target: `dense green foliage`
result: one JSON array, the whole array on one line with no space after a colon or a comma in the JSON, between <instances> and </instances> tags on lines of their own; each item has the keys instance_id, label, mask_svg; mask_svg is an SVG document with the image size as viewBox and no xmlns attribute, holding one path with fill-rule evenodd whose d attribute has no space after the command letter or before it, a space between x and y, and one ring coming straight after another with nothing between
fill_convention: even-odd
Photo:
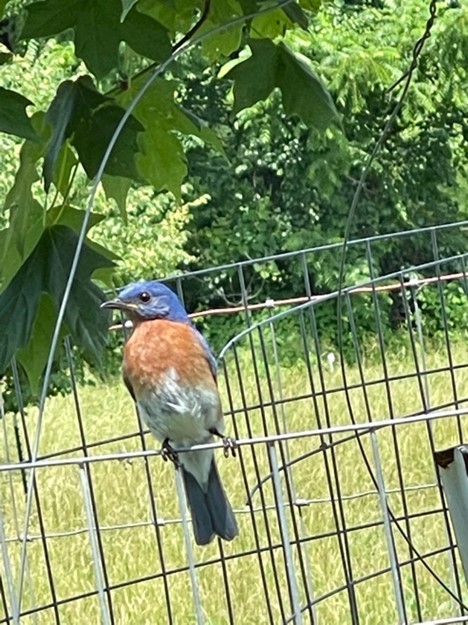
<instances>
[{"instance_id":1,"label":"dense green foliage","mask_svg":"<svg viewBox=\"0 0 468 625\"><path fill-rule=\"evenodd\" d=\"M229 106L231 94L227 86L218 80L216 70L203 72L196 59L190 59L191 72L186 81L185 103L219 128L218 133L223 135L229 168L223 156L214 154L207 161L205 151L196 146L188 153L192 197L207 193L211 199L202 210L192 211L191 232L186 249L197 261L193 268L305 248L342 240L352 198L365 163L400 92L387 93L387 89L406 71L415 41L422 32L428 13L427 2L415 0L396 10L391 1L375 7L333 5L322 8L309 34L294 32L287 40L293 49L315 60L335 99L343 123L322 133L285 114L278 93L232 119ZM440 14L422 55L405 104L370 171L351 229L352 239L467 219L466 195L468 175L468 108L465 94L468 87L468 14L465 8L440 6ZM372 264L368 263L363 246L348 249L344 283L351 285L375 275L383 275L432 260L438 255L445 257L466 251L466 234L452 230L438 234L438 250L428 236L389 240L373 248ZM253 299L281 298L304 293L301 266L284 262L252 265L245 275ZM335 250L309 258L312 289L316 295L337 289L340 257ZM239 289L235 278L218 276L206 296L212 304L223 305L235 299ZM383 327L394 330L402 318L401 299L397 294L381 302ZM447 305L455 305L460 315L452 330L466 329L466 297L461 286L454 284ZM427 324L436 333L442 331L441 309L421 294ZM336 341L337 322L334 302L320 318L321 335ZM236 329L229 320L210 320L210 332L218 337L219 343ZM372 331L373 313L370 301L363 302L357 326L361 332ZM459 271L459 264L445 267Z\"/></svg>"},{"instance_id":2,"label":"dense green foliage","mask_svg":"<svg viewBox=\"0 0 468 625\"><path fill-rule=\"evenodd\" d=\"M93 276L118 285L137 278L168 274L342 240L351 201L365 162L402 88L387 90L408 69L414 44L421 35L429 13L427 0L412 0L401 5L390 0L327 2L318 10L317 2L304 0L218 32L178 58L155 82L136 108L109 161L94 205L89 235L103 267ZM78 232L92 179L115 126L150 72L197 22L192 37L267 5L259 2L123 2L99 2L84 15L65 10L70 1L48 0L32 3L6 2L6 16L17 16L17 32L24 21L21 39L8 35L15 43L15 56L6 49L0 60L0 85L6 90L0 102L0 130L0 147L4 166L0 184L0 227L0 313L7 313L5 294L19 289L17 277L48 229L61 225ZM468 20L466 8L452 2L438 4L438 17L422 54L406 102L370 171L350 232L353 238L465 219L468 171L467 112ZM349 249L344 282L351 284L381 274L427 261L435 255L430 239L413 237L410 244L394 240L376 247L370 267L360 248ZM253 263L245 275L252 301L304 294L302 270L297 263ZM187 302L191 310L239 302L239 284L234 274L225 272L188 283ZM311 256L308 265L313 293L329 292L337 287L340 256L335 251ZM11 327L10 350L1 349L2 365L31 336L26 353L41 341L37 314L31 309ZM210 321L210 335L218 347L242 325L242 319ZM382 325L390 330L399 324L401 299L389 297L382 302ZM452 231L439 237L437 254L450 255L465 250L465 239ZM320 332L332 342L336 338L335 306L321 307ZM461 316L453 329L466 327L465 294L454 284L450 300ZM434 335L440 330L440 312L435 302L421 300ZM45 316L48 337L58 308L50 298L37 309ZM358 317L362 332L371 329L373 314L368 300ZM46 339L42 357L28 372L32 381L44 360ZM90 29L92 45L84 45L84 32ZM311 67L327 82L327 92ZM197 23L208 3L208 15Z\"/></svg>"},{"instance_id":3,"label":"dense green foliage","mask_svg":"<svg viewBox=\"0 0 468 625\"><path fill-rule=\"evenodd\" d=\"M341 112L342 128L332 127L323 134L307 127L296 118L287 118L277 96L252 108L230 122L228 106L221 103L230 96L212 72L200 86L196 70L188 86L186 100L190 106L224 129L226 151L230 166L216 154L208 161L199 147L188 153L194 194L209 193L212 199L203 210L194 212L189 251L207 266L225 260L225 240L229 237L229 258L233 260L314 246L341 239L352 198L365 161L385 123L393 100L385 91L405 71L414 38L427 16L427 2L405 3L405 20L390 2L386 8L344 12L336 6L319 12L311 35L295 33L291 38L291 46L317 61ZM426 49L403 111L372 168L352 228L352 237L363 237L462 219L468 215L465 196L468 159L467 103L468 23L466 10L454 9L443 12ZM380 274L399 269L402 265L423 262L428 250L397 247L384 249L375 269ZM315 286L318 292L335 287L339 260L334 253L313 268ZM368 277L368 273L360 274L352 261L347 283ZM446 242L454 250L463 249L463 241Z\"/></svg>"},{"instance_id":4,"label":"dense green foliage","mask_svg":"<svg viewBox=\"0 0 468 625\"><path fill-rule=\"evenodd\" d=\"M228 79L235 84L234 112L245 109L280 87L287 110L322 129L337 118L331 97L309 64L293 53L282 40L287 29L307 28L310 16L320 5L314 0L267 4L253 0L193 0L180 2L100 0L90 3L84 0L41 0L37 2L1 2L2 71L0 90L0 131L15 138L1 145L12 154L6 161L6 178L0 235L0 315L7 340L0 343L0 372L4 371L13 355L20 349L35 353L34 368L27 357L21 362L34 386L47 358L46 337L51 337L78 243L77 235L107 219L98 200L87 224L84 219L88 183L100 184L107 198L115 200L124 222L129 188L150 185L152 190L133 188L129 215L140 225L124 241L123 228L110 218L108 227L98 232L97 240L119 239L115 252L131 250L124 270L115 272L118 282L130 271L135 277L138 269L164 272L192 258L184 248L183 230L189 219L188 206L181 206L181 188L187 175L186 137L223 153L223 142L204 120L182 105L179 94L186 73L180 62L181 51L197 42L204 65L221 64L238 55L236 67L229 66ZM84 242L94 255L90 272L84 252L76 268L76 279L83 293L93 293L95 300L83 315L79 297L69 297L63 326L91 361L98 359L102 347L101 332L95 341L93 331L106 325L106 318L97 306L104 296L91 281L92 276L110 282L109 266L117 259L113 252L96 245L95 241ZM157 193L170 192L171 199L160 197L155 210L147 209ZM48 294L48 306L38 306L41 293ZM189 207L204 204L203 196L190 200ZM64 271L52 272L50 280L44 279L57 264ZM294 84L287 84L287 75L294 72ZM257 78L260 68L265 78L261 85ZM53 236L59 226L64 236ZM157 237L151 232L162 224ZM158 238L164 254L154 244ZM14 182L7 174L15 169Z\"/></svg>"}]
</instances>

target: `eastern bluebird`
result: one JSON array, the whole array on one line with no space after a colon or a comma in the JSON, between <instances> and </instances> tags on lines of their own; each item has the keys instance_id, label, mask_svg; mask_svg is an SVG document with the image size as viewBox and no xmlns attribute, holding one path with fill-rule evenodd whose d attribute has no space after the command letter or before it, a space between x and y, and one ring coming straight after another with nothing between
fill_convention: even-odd
<instances>
[{"instance_id":1,"label":"eastern bluebird","mask_svg":"<svg viewBox=\"0 0 468 625\"><path fill-rule=\"evenodd\" d=\"M130 284L122 289L116 299L104 303L102 307L122 310L132 319L134 329L124 348L123 369L124 382L138 407L139 414L150 430L162 443L165 454L181 466L187 500L191 512L195 541L201 545L209 543L215 534L226 540L232 540L239 532L232 509L221 484L212 449L185 452L177 456L177 449L213 441L213 436L223 436L223 416L216 380L216 361L205 339L192 324L182 304L174 292L158 281L144 281Z\"/></svg>"}]
</instances>

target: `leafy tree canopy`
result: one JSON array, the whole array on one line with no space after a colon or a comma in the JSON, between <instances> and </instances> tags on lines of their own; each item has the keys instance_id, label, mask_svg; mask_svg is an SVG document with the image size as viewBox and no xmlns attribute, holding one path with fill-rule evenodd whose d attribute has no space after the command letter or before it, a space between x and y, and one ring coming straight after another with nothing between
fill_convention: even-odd
<instances>
[{"instance_id":1,"label":"leafy tree canopy","mask_svg":"<svg viewBox=\"0 0 468 625\"><path fill-rule=\"evenodd\" d=\"M227 171L222 156L216 154L207 162L199 145L193 145L188 153L192 197L209 194L210 198L202 210L194 210L187 251L198 260L198 265L209 266L223 261L257 257L342 240L349 209L366 159L373 149L400 92L387 89L407 71L415 42L422 34L428 15L428 1L412 0L402 5L390 1L377 3L353 2L324 5L307 32L299 29L288 33L286 39L289 49L313 59L326 80L343 123L321 132L286 112L287 106L277 90L270 98L239 112L232 126L228 90L214 73L204 72L202 86L195 69L185 82L184 103L198 114L203 108L205 117L224 139L224 152L231 166ZM440 5L439 14L418 63L405 104L370 171L352 226L353 239L465 219L468 215L466 192L468 185L468 109L466 95L468 87L468 12L464 6ZM433 250L415 237L412 246L395 241L386 245L374 259L376 275L398 270L403 266L422 263L433 257ZM302 292L300 270L296 277L284 266L271 264L268 276L264 265L258 275L250 275L253 295L258 292L262 281L267 279L263 297L289 297L291 292ZM315 294L337 289L340 259L336 252L317 254L309 266ZM368 265L349 251L346 281L350 285L369 278ZM466 237L440 234L444 254L453 255L466 250ZM224 286L226 299L231 298L227 280ZM230 258L223 257L228 240ZM256 85L259 90L267 80L266 76ZM220 292L222 286L215 284L212 291ZM191 67L200 68L195 58Z\"/></svg>"},{"instance_id":2,"label":"leafy tree canopy","mask_svg":"<svg viewBox=\"0 0 468 625\"><path fill-rule=\"evenodd\" d=\"M129 115L105 165L102 186L107 198L115 199L124 218L127 194L132 185L150 185L158 191L170 191L177 201L181 199L181 187L187 174L186 140L189 136L223 154L223 138L203 117L203 110L196 113L183 105L179 94L185 78L181 50L197 39L205 68L224 65L219 77L234 84L232 110L233 115L279 90L288 114L299 116L306 123L322 130L338 118L330 96L309 60L294 53L284 40L285 32L308 28L310 19L319 8L319 0L281 2L250 0L41 0L36 2L0 1L0 145L12 148L16 172L3 204L0 235L0 314L4 339L0 344L0 374L17 352L33 386L44 366L50 338L83 222L83 203L74 204L76 181L95 178L110 141L132 102L152 73L164 64L161 72ZM93 275L105 280L115 258L88 238L85 242L67 309L64 328L91 359L98 359L106 320L97 306L104 295L91 281ZM44 50L53 50L55 40L61 43L55 52L62 66L52 82L47 74L48 89L29 83L21 69L28 54L34 63ZM88 226L93 227L103 216L92 214Z\"/></svg>"}]
</instances>

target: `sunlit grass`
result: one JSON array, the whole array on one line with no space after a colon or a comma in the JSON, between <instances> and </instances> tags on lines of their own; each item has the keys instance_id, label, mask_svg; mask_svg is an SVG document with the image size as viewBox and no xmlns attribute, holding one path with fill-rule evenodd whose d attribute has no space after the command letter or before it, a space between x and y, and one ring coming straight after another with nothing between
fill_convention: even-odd
<instances>
[{"instance_id":1,"label":"sunlit grass","mask_svg":"<svg viewBox=\"0 0 468 625\"><path fill-rule=\"evenodd\" d=\"M319 599L315 609L319 624L342 625L353 622L342 554L355 581L355 606L362 624L399 623L391 572L373 575L390 567L379 497L355 438L336 445L332 451L313 453L331 438L314 436L275 446L280 466L285 458L305 457L287 472L299 507L285 508L289 538L301 541L291 549L300 606L307 606L307 597ZM312 363L310 373L304 364L277 368L269 361L269 384L264 364L257 362L260 383L256 384L251 357L244 352L237 367L233 353L227 357L227 375L219 380L226 410L234 409L238 438L308 430L351 422L351 410L357 423L406 416L423 411L423 392L430 407L453 405L456 391L459 407L466 407L468 372L460 366L452 376L445 370L428 374L423 385L413 375L416 363L404 349L387 359L390 383L383 383L383 364L373 357L363 363L368 391L364 394L357 365L347 367L348 394L343 392L340 368L330 371L325 360ZM171 522L179 516L173 467L154 456L148 460L159 526L160 550L152 515L144 459L98 462L89 467L115 623L129 625L169 623L168 601L174 624L195 623L195 617L181 525ZM222 478L239 518L240 536L222 547L226 560L227 591L217 542L205 548L194 547L197 563L207 563L197 569L202 605L209 624L229 623L228 595L236 624L279 623L290 617L292 611L272 479L263 482L263 496L268 508L265 514L261 511L262 495L257 488L252 498L255 526L246 503L250 491L271 472L267 445L243 446L237 459L218 458ZM83 486L87 482L84 466L75 465L41 468L36 472L40 512L35 501L29 526L28 561L22 610L53 603L41 534L41 522L47 537L47 550L62 624L100 623L100 606L90 544ZM426 423L416 423L378 431L377 441L390 507L420 553L429 554L448 545ZM103 385L78 389L88 455L141 449L134 406L119 379ZM400 533L394 528L408 622L456 614L456 607L445 590L419 562L413 569L404 562L414 556ZM40 444L40 457L83 446L73 397L57 397L48 402ZM17 581L21 544L13 539L23 532L24 499L20 472L0 474L3 513L11 567ZM435 448L445 448L461 441L456 418L452 417L432 423ZM446 552L428 556L426 561L449 586L453 586ZM1 461L17 458L12 415L7 415L8 447L0 447ZM427 356L428 371L448 366L445 350L432 350ZM56 623L52 608L21 620L26 625ZM454 365L466 364L465 346L453 346ZM374 470L370 436L361 437L366 456ZM34 433L36 413L31 409L27 416L30 441ZM127 433L130 437L117 442L92 445ZM159 445L147 435L145 444L154 449ZM335 443L350 436L342 433L332 436ZM289 501L282 471L284 503ZM228 416L226 429L233 434L233 423ZM59 604L86 592L90 596ZM305 609L304 622L311 622L311 612ZM86 453L81 449L67 454L76 457ZM255 535L262 553L257 556ZM310 398L312 382L316 400ZM339 491L342 507L335 503ZM162 569L168 574L166 589ZM0 570L5 581L4 560ZM413 516L406 525L404 516Z\"/></svg>"}]
</instances>

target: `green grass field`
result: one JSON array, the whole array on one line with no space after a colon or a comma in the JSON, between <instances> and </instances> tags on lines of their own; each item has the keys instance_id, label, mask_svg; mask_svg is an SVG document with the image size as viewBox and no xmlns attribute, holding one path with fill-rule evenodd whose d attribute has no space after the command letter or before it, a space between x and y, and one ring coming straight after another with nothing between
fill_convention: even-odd
<instances>
[{"instance_id":1,"label":"green grass field","mask_svg":"<svg viewBox=\"0 0 468 625\"><path fill-rule=\"evenodd\" d=\"M316 598L322 597L315 608L318 624L345 625L352 622L347 590L325 596L346 583L326 474L326 460L330 467L335 497L339 485L353 578L361 581L354 586L361 625L399 623L391 575L387 572L368 579L362 579L390 565L384 531L381 525L382 513L378 496L355 440L336 445L335 454L318 452L294 464L289 474L302 507L293 507L301 544L302 566L297 548L293 546L294 566L301 606L306 603L306 577ZM96 462L90 469L116 625L151 625L169 622L160 553L151 514L144 460ZM280 623L291 614L283 553L271 479L264 482L263 493L268 509L264 516L258 489L252 498L261 557L255 553L256 543L240 459L226 459L218 452L220 471L239 520L240 536L230 544L223 544L228 584L235 624L269 624L268 602L273 623ZM101 620L89 539L79 465L42 468L37 471L38 493L57 600L63 600L89 592L89 597L62 603L59 608L60 624L99 624ZM293 432L317 428L317 414L324 424L327 413L333 425L350 423L349 407L342 389L340 372L326 369L321 383L314 366L316 405L310 397L281 404L277 400L310 394L309 378L304 366L271 370L273 385L269 388L262 368L260 388L256 386L248 357L242 362L243 392L235 378L235 367L227 361L232 401L239 437L277 431L276 416L281 431ZM422 554L446 547L447 539L428 438L427 425L420 423L379 431L378 441L389 503L395 515L413 516L404 529ZM169 522L179 517L173 467L154 456L148 462L160 527L161 545L173 622L179 625L195 623L189 574L180 524ZM106 385L78 389L87 445L121 435L136 433L137 423L133 405L119 379ZM412 358L402 351L389 359L389 373L395 378L387 388L381 381L383 369L376 359L364 362L368 384L367 403L373 420L389 418L388 390L394 417L422 411L421 391L417 379L403 377L416 369ZM402 587L409 622L458 614L452 599L419 562L413 567L401 565ZM229 624L223 569L219 561L219 547L216 542L205 548L194 547L201 595L207 624ZM52 398L47 405L40 447L40 457L82 445L72 396ZM44 555L38 510L35 505L29 528L28 565L22 609L45 605L52 601ZM0 474L1 500L10 564L17 579L20 547L17 537L22 531L24 503L20 472ZM468 397L468 372L460 366L452 377L445 370L426 375L430 405L454 404L454 383L459 400ZM255 462L262 478L270 473L267 447L263 444L240 449L249 490L257 485ZM455 417L433 422L434 445L440 449L460 442ZM292 459L316 450L322 442L319 437L295 439L281 448ZM123 441L89 447L90 455L142 449L139 437L133 436ZM447 584L451 585L450 563L446 552L428 556L427 562ZM362 388L351 389L349 401L356 419L361 422L369 420ZM23 625L45 625L57 622L52 609L21 619ZM11 415L6 416L9 450L2 443L0 461L16 457ZM427 355L428 370L447 366L447 355L440 348ZM400 562L411 558L407 543L394 531ZM461 343L453 347L454 365L467 363L465 346ZM356 366L348 368L348 385L360 380ZM29 434L33 434L36 416L34 409L28 412ZM285 510L290 536L295 537L290 508ZM219 380L226 410L229 406L224 377ZM373 462L369 436L362 438L368 458ZM402 480L406 495L403 499L396 458L401 464ZM158 445L147 435L147 446L154 449ZM5 561L3 557L0 571L5 584ZM341 441L347 435L335 434L332 441ZM276 404L275 411L268 405L273 394ZM312 622L308 611L304 612L304 622ZM232 433L232 421L227 418L227 429ZM264 408L255 407L261 398ZM77 450L68 456L82 456Z\"/></svg>"}]
</instances>

